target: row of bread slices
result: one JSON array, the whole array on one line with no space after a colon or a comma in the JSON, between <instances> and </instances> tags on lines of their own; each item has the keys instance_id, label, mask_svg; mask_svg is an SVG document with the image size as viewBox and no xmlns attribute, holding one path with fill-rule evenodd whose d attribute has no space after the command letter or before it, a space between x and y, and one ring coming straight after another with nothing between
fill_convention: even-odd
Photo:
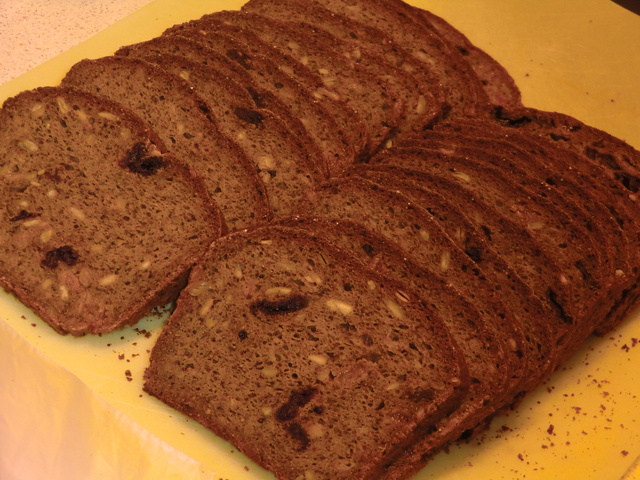
<instances>
[{"instance_id":1,"label":"row of bread slices","mask_svg":"<svg viewBox=\"0 0 640 480\"><path fill-rule=\"evenodd\" d=\"M637 300L639 233L636 211L640 154L623 142L568 117L522 108L517 89L504 69L443 20L396 0L250 1L241 12L221 12L171 28L155 40L121 48L114 57L82 61L73 67L62 83L120 103L150 124L171 153L199 174L232 232L273 222L275 226L234 234L218 242L198 268L224 270L229 256L242 257L224 282L204 281L195 274L154 353L147 390L216 431L282 478L406 478L446 442L468 433L485 418L541 383L593 331L604 332L619 323ZM257 321L277 327L264 342L281 342L282 348L330 370L294 372L280 385L277 368L266 376L274 396L254 390L241 398L260 398L266 411L285 404L283 418L262 413L250 431L237 415L257 411L254 403L215 404L211 388L212 350L194 355L230 325L233 308L249 323L232 336L245 355ZM401 353L424 352L395 321L407 315L401 302L417 298L411 331L423 329L418 317L432 318L431 332L417 334L438 360L422 375L399 376L396 411L389 408L395 396L386 397L367 411L339 402L346 379L373 390L380 385L366 379L396 371L400 365L367 350L397 337L412 344ZM278 235L291 245L308 246L311 239L331 266L348 257L346 276L363 276L382 286L387 277L400 296L393 302L380 294L353 290L350 282L333 280L306 264L294 286L278 284L307 260L287 250L277 268L261 261ZM333 347L316 355L299 349L298 336L284 337L281 328L302 328L307 310L322 320L324 307L348 318L343 331L312 332L317 341L357 344L349 335L359 332L360 343L339 364ZM311 404L349 426L325 437L321 421L302 407ZM366 323L359 309L371 299L388 309L366 313L392 331L362 333ZM84 287L81 267L63 260L54 272L62 285L72 272ZM415 392L416 376L423 382L441 385L440 394ZM227 312L212 316L236 291L254 302L230 302ZM180 243L163 231L156 242L164 252ZM251 388L231 382L224 370L216 377L217 387ZM279 353L267 351L265 362L280 362ZM354 437L372 440L354 451ZM353 423L370 426L363 437ZM114 294L101 284L100 299ZM335 453L343 461L332 463L326 452ZM316 375L317 384L299 383ZM176 388L180 375L188 382ZM183 360L192 354L201 362Z\"/></svg>"}]
</instances>

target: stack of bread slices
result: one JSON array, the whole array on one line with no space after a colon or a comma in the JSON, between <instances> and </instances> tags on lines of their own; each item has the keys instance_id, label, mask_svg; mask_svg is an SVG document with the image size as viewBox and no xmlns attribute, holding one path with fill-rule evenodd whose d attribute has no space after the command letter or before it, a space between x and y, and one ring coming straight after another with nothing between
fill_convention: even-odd
<instances>
[{"instance_id":1,"label":"stack of bread slices","mask_svg":"<svg viewBox=\"0 0 640 480\"><path fill-rule=\"evenodd\" d=\"M617 326L639 301L640 227L637 199L640 182L640 153L621 140L566 115L523 107L518 88L503 67L440 17L397 0L251 0L239 11L217 12L171 28L152 40L120 48L113 56L76 63L59 86L28 91L6 101L0 113L0 283L62 334L104 333L133 324L153 308L177 298L177 305L152 352L144 390L214 431L283 480L406 479L419 470L448 443L475 434L497 412L510 407L546 379L593 333L602 334Z\"/></svg>"}]
</instances>

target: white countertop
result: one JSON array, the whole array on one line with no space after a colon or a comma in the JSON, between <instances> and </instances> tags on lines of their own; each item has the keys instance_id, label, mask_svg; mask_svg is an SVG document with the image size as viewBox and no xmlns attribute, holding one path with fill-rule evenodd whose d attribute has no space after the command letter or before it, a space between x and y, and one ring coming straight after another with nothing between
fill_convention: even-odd
<instances>
[{"instance_id":1,"label":"white countertop","mask_svg":"<svg viewBox=\"0 0 640 480\"><path fill-rule=\"evenodd\" d=\"M76 45L151 2L150 0L0 0L0 85L9 81Z\"/></svg>"}]
</instances>

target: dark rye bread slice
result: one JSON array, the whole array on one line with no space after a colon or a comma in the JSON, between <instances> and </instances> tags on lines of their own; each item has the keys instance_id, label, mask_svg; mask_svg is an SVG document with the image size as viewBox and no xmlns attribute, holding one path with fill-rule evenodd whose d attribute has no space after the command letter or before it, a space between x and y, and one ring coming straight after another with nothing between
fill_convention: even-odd
<instances>
[{"instance_id":1,"label":"dark rye bread slice","mask_svg":"<svg viewBox=\"0 0 640 480\"><path fill-rule=\"evenodd\" d=\"M178 35L156 37L150 40L122 47L116 51L115 55L141 59L155 55L175 55L216 70L244 89L253 102L252 109L268 110L279 119L294 137L293 142L300 145L318 170L328 175L328 164L327 157L329 153L324 153L321 148L320 143L315 140L305 126L289 107L284 104L279 97L257 85L245 68L225 55L222 55L203 45Z\"/></svg>"},{"instance_id":2,"label":"dark rye bread slice","mask_svg":"<svg viewBox=\"0 0 640 480\"><path fill-rule=\"evenodd\" d=\"M94 60L84 60L74 65L62 81L63 85L74 86L120 103L131 110L151 125L169 148L171 152L190 165L202 176L211 195L220 207L230 231L262 223L270 218L271 214L266 190L255 168L237 145L221 133L215 119L211 116L210 108L185 80L142 60L119 57L105 57Z\"/></svg>"},{"instance_id":3,"label":"dark rye bread slice","mask_svg":"<svg viewBox=\"0 0 640 480\"><path fill-rule=\"evenodd\" d=\"M325 155L330 171L339 173L352 164L355 158L363 154L366 143L366 129L363 121L355 111L338 98L337 94L326 87L321 78L302 67L291 57L265 44L253 33L243 29L241 39L231 26L218 26L218 32L203 29L199 21L192 21L169 28L164 32L162 36L185 36L229 58L245 69L256 84L280 98L306 126L308 131L321 146Z\"/></svg>"},{"instance_id":4,"label":"dark rye bread slice","mask_svg":"<svg viewBox=\"0 0 640 480\"><path fill-rule=\"evenodd\" d=\"M521 129L535 135L550 139L563 148L573 151L606 168L610 175L626 188L629 192L629 196L634 201L638 200L637 194L640 189L640 152L622 140L565 114L553 112L547 112L531 108L509 109L496 107L493 117L497 123L505 127Z\"/></svg>"},{"instance_id":5,"label":"dark rye bread slice","mask_svg":"<svg viewBox=\"0 0 640 480\"><path fill-rule=\"evenodd\" d=\"M525 161L527 174L538 179L548 189L557 190L568 199L574 198L594 219L593 227L603 229L611 238L609 253L616 263L616 283L622 285L624 289L615 303L615 310L606 315L601 326L595 331L600 334L613 327L622 320L630 303L628 298L638 277L638 262L640 235L635 202L628 198L628 190L609 176L603 167L588 160L574 152L559 147L551 141L522 131L481 122L459 121L440 123L435 130L423 132L422 137L433 146L440 141L441 151L456 154L474 147L491 151L485 158L490 159L498 156L496 165L510 165L512 161Z\"/></svg>"},{"instance_id":6,"label":"dark rye bread slice","mask_svg":"<svg viewBox=\"0 0 640 480\"><path fill-rule=\"evenodd\" d=\"M555 366L555 339L549 325L552 314L502 259L487 249L478 256L476 252L471 256L464 252L444 230L440 222L425 209L416 205L406 196L400 192L386 189L375 183L362 178L352 176L333 180L317 191L314 200L300 207L300 214L352 220L359 223L399 245L408 257L423 267L440 275L455 288L462 292L479 305L494 298L503 303L518 322L517 327L522 336L522 353L526 363L526 372L523 376L523 382L519 387L521 391L526 391L536 385L539 379L548 375Z\"/></svg>"},{"instance_id":7,"label":"dark rye bread slice","mask_svg":"<svg viewBox=\"0 0 640 480\"><path fill-rule=\"evenodd\" d=\"M220 212L210 198L201 180L188 168L167 152L161 140L138 118L117 104L70 88L48 87L24 92L5 101L0 115L0 285L14 295L59 333L79 336L89 333L106 333L135 323L154 308L174 299L186 282L189 269L203 255L209 244L220 236L223 227Z\"/></svg>"},{"instance_id":8,"label":"dark rye bread slice","mask_svg":"<svg viewBox=\"0 0 640 480\"><path fill-rule=\"evenodd\" d=\"M540 283L534 289L537 295L556 308L558 312L568 323L583 322L592 317L599 318L595 307L603 308L609 286L615 279L615 271L605 271L601 262L602 258L597 246L591 237L592 233L580 228L573 220L546 198L525 192L515 183L521 176L515 175L513 180L496 168L488 167L472 159L446 155L418 148L400 148L389 150L371 161L377 163L390 164L433 174L438 177L454 180L471 197L502 215L521 230L521 235L526 235L531 239L519 247L535 252L540 251L558 268L555 275L538 277L533 276L530 280L548 280L553 287L548 290L540 289ZM528 266L535 266L537 262L533 261ZM575 245L583 245L579 250Z\"/></svg>"},{"instance_id":9,"label":"dark rye bread slice","mask_svg":"<svg viewBox=\"0 0 640 480\"><path fill-rule=\"evenodd\" d=\"M327 173L319 169L315 161L310 158L303 145L296 142L294 137L284 124L270 111L256 107L249 93L236 83L213 68L195 63L179 56L164 54L142 58L166 71L184 78L206 102L217 122L221 132L236 143L253 163L259 174L266 189L273 216L289 215L291 208L303 198L309 190L326 179Z\"/></svg>"},{"instance_id":10,"label":"dark rye bread slice","mask_svg":"<svg viewBox=\"0 0 640 480\"><path fill-rule=\"evenodd\" d=\"M436 218L456 245L480 266L498 262L492 258L499 254L510 267L512 276L518 277L535 292L555 291L562 287L555 278L557 272L560 268L553 259L531 246L530 238L505 218L481 202L469 197L468 193L454 181L426 173L389 165L363 166L352 169L351 174L359 176L384 187L402 192L415 204L423 208ZM573 335L579 322L569 323L562 311L556 315L550 314L558 309L550 310L557 305L551 302L548 324L553 334L557 350L565 349L567 343L572 344ZM538 294L543 299L548 297Z\"/></svg>"},{"instance_id":11,"label":"dark rye bread slice","mask_svg":"<svg viewBox=\"0 0 640 480\"><path fill-rule=\"evenodd\" d=\"M470 41L465 35L444 19L427 10L415 8L416 12L437 31L442 39L455 47L470 65L474 72L481 82L491 104L513 108L522 107L521 93L514 80L504 67L488 54Z\"/></svg>"},{"instance_id":12,"label":"dark rye bread slice","mask_svg":"<svg viewBox=\"0 0 640 480\"><path fill-rule=\"evenodd\" d=\"M439 276L424 269L407 259L397 245L374 233L360 224L345 220L339 220L322 217L307 217L293 216L274 220L273 224L303 229L348 251L360 260L362 264L386 277L405 285L438 312L464 355L469 371L471 382L466 396L456 411L439 423L437 431L430 434L432 441L439 444L459 438L467 429L471 429L513 396L514 380L519 382L518 369L521 362L511 345L515 345L515 339L494 321L495 312L483 312L477 309L460 293Z\"/></svg>"},{"instance_id":13,"label":"dark rye bread slice","mask_svg":"<svg viewBox=\"0 0 640 480\"><path fill-rule=\"evenodd\" d=\"M409 5L402 2L387 2L383 0L323 0L322 5L329 10L370 26L380 29L417 59L426 63L444 88L446 101L451 106L450 117L476 116L484 113L489 101L480 81L460 52L442 39L438 33L426 23L414 20L415 13Z\"/></svg>"},{"instance_id":14,"label":"dark rye bread slice","mask_svg":"<svg viewBox=\"0 0 640 480\"><path fill-rule=\"evenodd\" d=\"M260 15L236 11L223 11L203 16L199 21L201 26L208 31L217 31L221 25L234 27L233 34L234 38L243 35L243 31L248 31L260 38L262 42L274 47L298 61L299 66L320 77L323 83L333 91L363 119L367 132L367 142L365 146L365 153L370 154L378 148L398 125L406 108L397 85L393 82L394 78L401 80L402 76L394 67L375 55L351 47L335 37L307 23L295 22L283 22ZM303 81L303 77L296 77L297 81Z\"/></svg>"},{"instance_id":15,"label":"dark rye bread slice","mask_svg":"<svg viewBox=\"0 0 640 480\"><path fill-rule=\"evenodd\" d=\"M344 252L299 229L266 227L230 235L220 240L192 272L190 281L152 352L150 365L145 374L145 390L205 425L281 479L376 479L385 465L444 416L456 408L469 385L468 372L462 356L443 323L418 300L407 293L407 302L397 299L399 285L365 269Z\"/></svg>"},{"instance_id":16,"label":"dark rye bread slice","mask_svg":"<svg viewBox=\"0 0 640 480\"><path fill-rule=\"evenodd\" d=\"M406 107L404 114L396 130L393 134L394 138L428 127L444 115L445 106L444 93L440 84L424 63L412 57L383 32L330 11L314 0L252 0L242 6L242 11L255 13L289 22L305 22L330 33L348 44L344 51L365 57L371 52L385 59L388 64L393 65L393 69L384 68L385 76L389 77L393 74L394 82L403 96Z\"/></svg>"}]
</instances>

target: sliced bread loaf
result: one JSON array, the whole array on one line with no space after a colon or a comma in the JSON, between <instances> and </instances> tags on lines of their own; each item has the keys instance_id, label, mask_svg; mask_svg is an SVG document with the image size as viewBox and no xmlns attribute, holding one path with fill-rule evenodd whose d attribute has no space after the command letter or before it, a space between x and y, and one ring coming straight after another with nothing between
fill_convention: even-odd
<instances>
[{"instance_id":1,"label":"sliced bread loaf","mask_svg":"<svg viewBox=\"0 0 640 480\"><path fill-rule=\"evenodd\" d=\"M219 126L221 132L234 141L241 148L257 170L267 191L273 216L280 216L289 214L291 210L306 194L311 188L326 179L326 173L320 169L303 144L297 142L294 136L278 118L268 110L256 107L249 93L239 85L212 67L198 64L179 56L166 54L143 57L143 59L160 67L164 70L184 78L207 103Z\"/></svg>"},{"instance_id":2,"label":"sliced bread loaf","mask_svg":"<svg viewBox=\"0 0 640 480\"><path fill-rule=\"evenodd\" d=\"M265 187L256 170L238 146L221 133L208 105L190 86L185 80L142 60L119 57L106 57L96 60L84 60L74 65L62 81L63 85L76 87L120 103L133 111L156 130L171 152L193 167L203 178L211 195L219 205L229 229L234 230L259 224L269 219L271 214Z\"/></svg>"},{"instance_id":3,"label":"sliced bread loaf","mask_svg":"<svg viewBox=\"0 0 640 480\"><path fill-rule=\"evenodd\" d=\"M352 220L359 223L399 245L407 256L427 270L439 274L459 291L469 292L475 302L484 303L495 297L503 302L518 320L523 337L523 353L527 363L527 373L521 388L526 391L553 370L555 359L556 339L550 328L555 313L535 296L530 287L525 284L507 263L488 246L483 250L472 250L465 252L445 231L439 219L398 191L384 188L378 184L362 178L353 176L333 180L322 187L316 194L314 199L300 208L300 214ZM486 309L486 305L478 308Z\"/></svg>"},{"instance_id":4,"label":"sliced bread loaf","mask_svg":"<svg viewBox=\"0 0 640 480\"><path fill-rule=\"evenodd\" d=\"M105 333L133 324L155 307L163 305L176 297L184 285L189 270L222 231L221 215L210 198L202 181L190 169L168 153L161 140L138 118L115 103L69 88L48 87L25 92L6 100L0 112L0 266L0 284L33 310L56 331L63 334Z\"/></svg>"},{"instance_id":5,"label":"sliced bread loaf","mask_svg":"<svg viewBox=\"0 0 640 480\"><path fill-rule=\"evenodd\" d=\"M385 59L387 66L382 69L386 78L390 78L399 89L406 105L406 109L393 137L403 136L414 131L419 131L440 119L449 110L444 104L444 93L434 74L421 62L413 57L381 30L371 27L330 11L316 1L298 0L251 0L242 7L243 11L251 12L289 22L302 22L313 25L314 29L321 29L330 33L345 43L343 51L350 54L359 63L372 53Z\"/></svg>"},{"instance_id":6,"label":"sliced bread loaf","mask_svg":"<svg viewBox=\"0 0 640 480\"><path fill-rule=\"evenodd\" d=\"M323 82L320 77L301 67L297 61L264 43L252 32L245 30L238 31L230 26L218 25L216 32L203 28L202 22L193 21L170 28L162 36L185 36L229 58L245 69L257 85L277 96L292 110L322 147L331 172L343 172L354 160L364 152L367 140L364 122L355 111L338 98Z\"/></svg>"},{"instance_id":7,"label":"sliced bread loaf","mask_svg":"<svg viewBox=\"0 0 640 480\"><path fill-rule=\"evenodd\" d=\"M377 56L342 42L336 37L309 24L298 22L284 22L257 14L233 11L224 11L203 16L199 21L202 29L215 32L232 26L234 38L243 37L245 31L249 31L267 45L274 47L299 62L298 69L304 68L308 72L318 76L325 85L362 118L367 129L367 143L364 151L369 154L378 148L398 125L406 107L400 93L398 82L403 80L402 72L393 72L397 69ZM303 82L307 75L295 78Z\"/></svg>"},{"instance_id":8,"label":"sliced bread loaf","mask_svg":"<svg viewBox=\"0 0 640 480\"><path fill-rule=\"evenodd\" d=\"M424 22L416 21L416 14L412 7L403 2L388 2L384 0L369 0L365 1L347 0L323 0L323 6L332 11L346 16L351 19L377 28L385 33L417 59L426 63L428 67L436 76L443 86L447 103L451 106L450 117L473 116L484 113L489 100L480 81L469 64L459 51L443 40L437 32Z\"/></svg>"},{"instance_id":9,"label":"sliced bread loaf","mask_svg":"<svg viewBox=\"0 0 640 480\"><path fill-rule=\"evenodd\" d=\"M400 286L367 270L342 251L299 229L267 227L230 235L220 240L192 273L190 281L152 352L150 366L145 374L145 390L213 430L283 480L304 478L331 479L377 479L384 466L458 405L468 386L469 378L463 356L442 322L408 292L402 301L397 297Z\"/></svg>"},{"instance_id":10,"label":"sliced bread loaf","mask_svg":"<svg viewBox=\"0 0 640 480\"><path fill-rule=\"evenodd\" d=\"M320 145L313 137L302 122L288 106L284 104L279 97L257 85L245 68L225 55L220 54L201 44L180 36L175 35L156 37L147 41L122 47L114 55L144 59L151 56L164 55L178 56L201 65L207 68L212 68L246 91L243 96L249 95L252 105L243 107L250 109L268 110L271 114L276 116L293 137L291 141L305 151L309 161L313 163L316 169L324 174L328 174L328 161Z\"/></svg>"}]
</instances>

